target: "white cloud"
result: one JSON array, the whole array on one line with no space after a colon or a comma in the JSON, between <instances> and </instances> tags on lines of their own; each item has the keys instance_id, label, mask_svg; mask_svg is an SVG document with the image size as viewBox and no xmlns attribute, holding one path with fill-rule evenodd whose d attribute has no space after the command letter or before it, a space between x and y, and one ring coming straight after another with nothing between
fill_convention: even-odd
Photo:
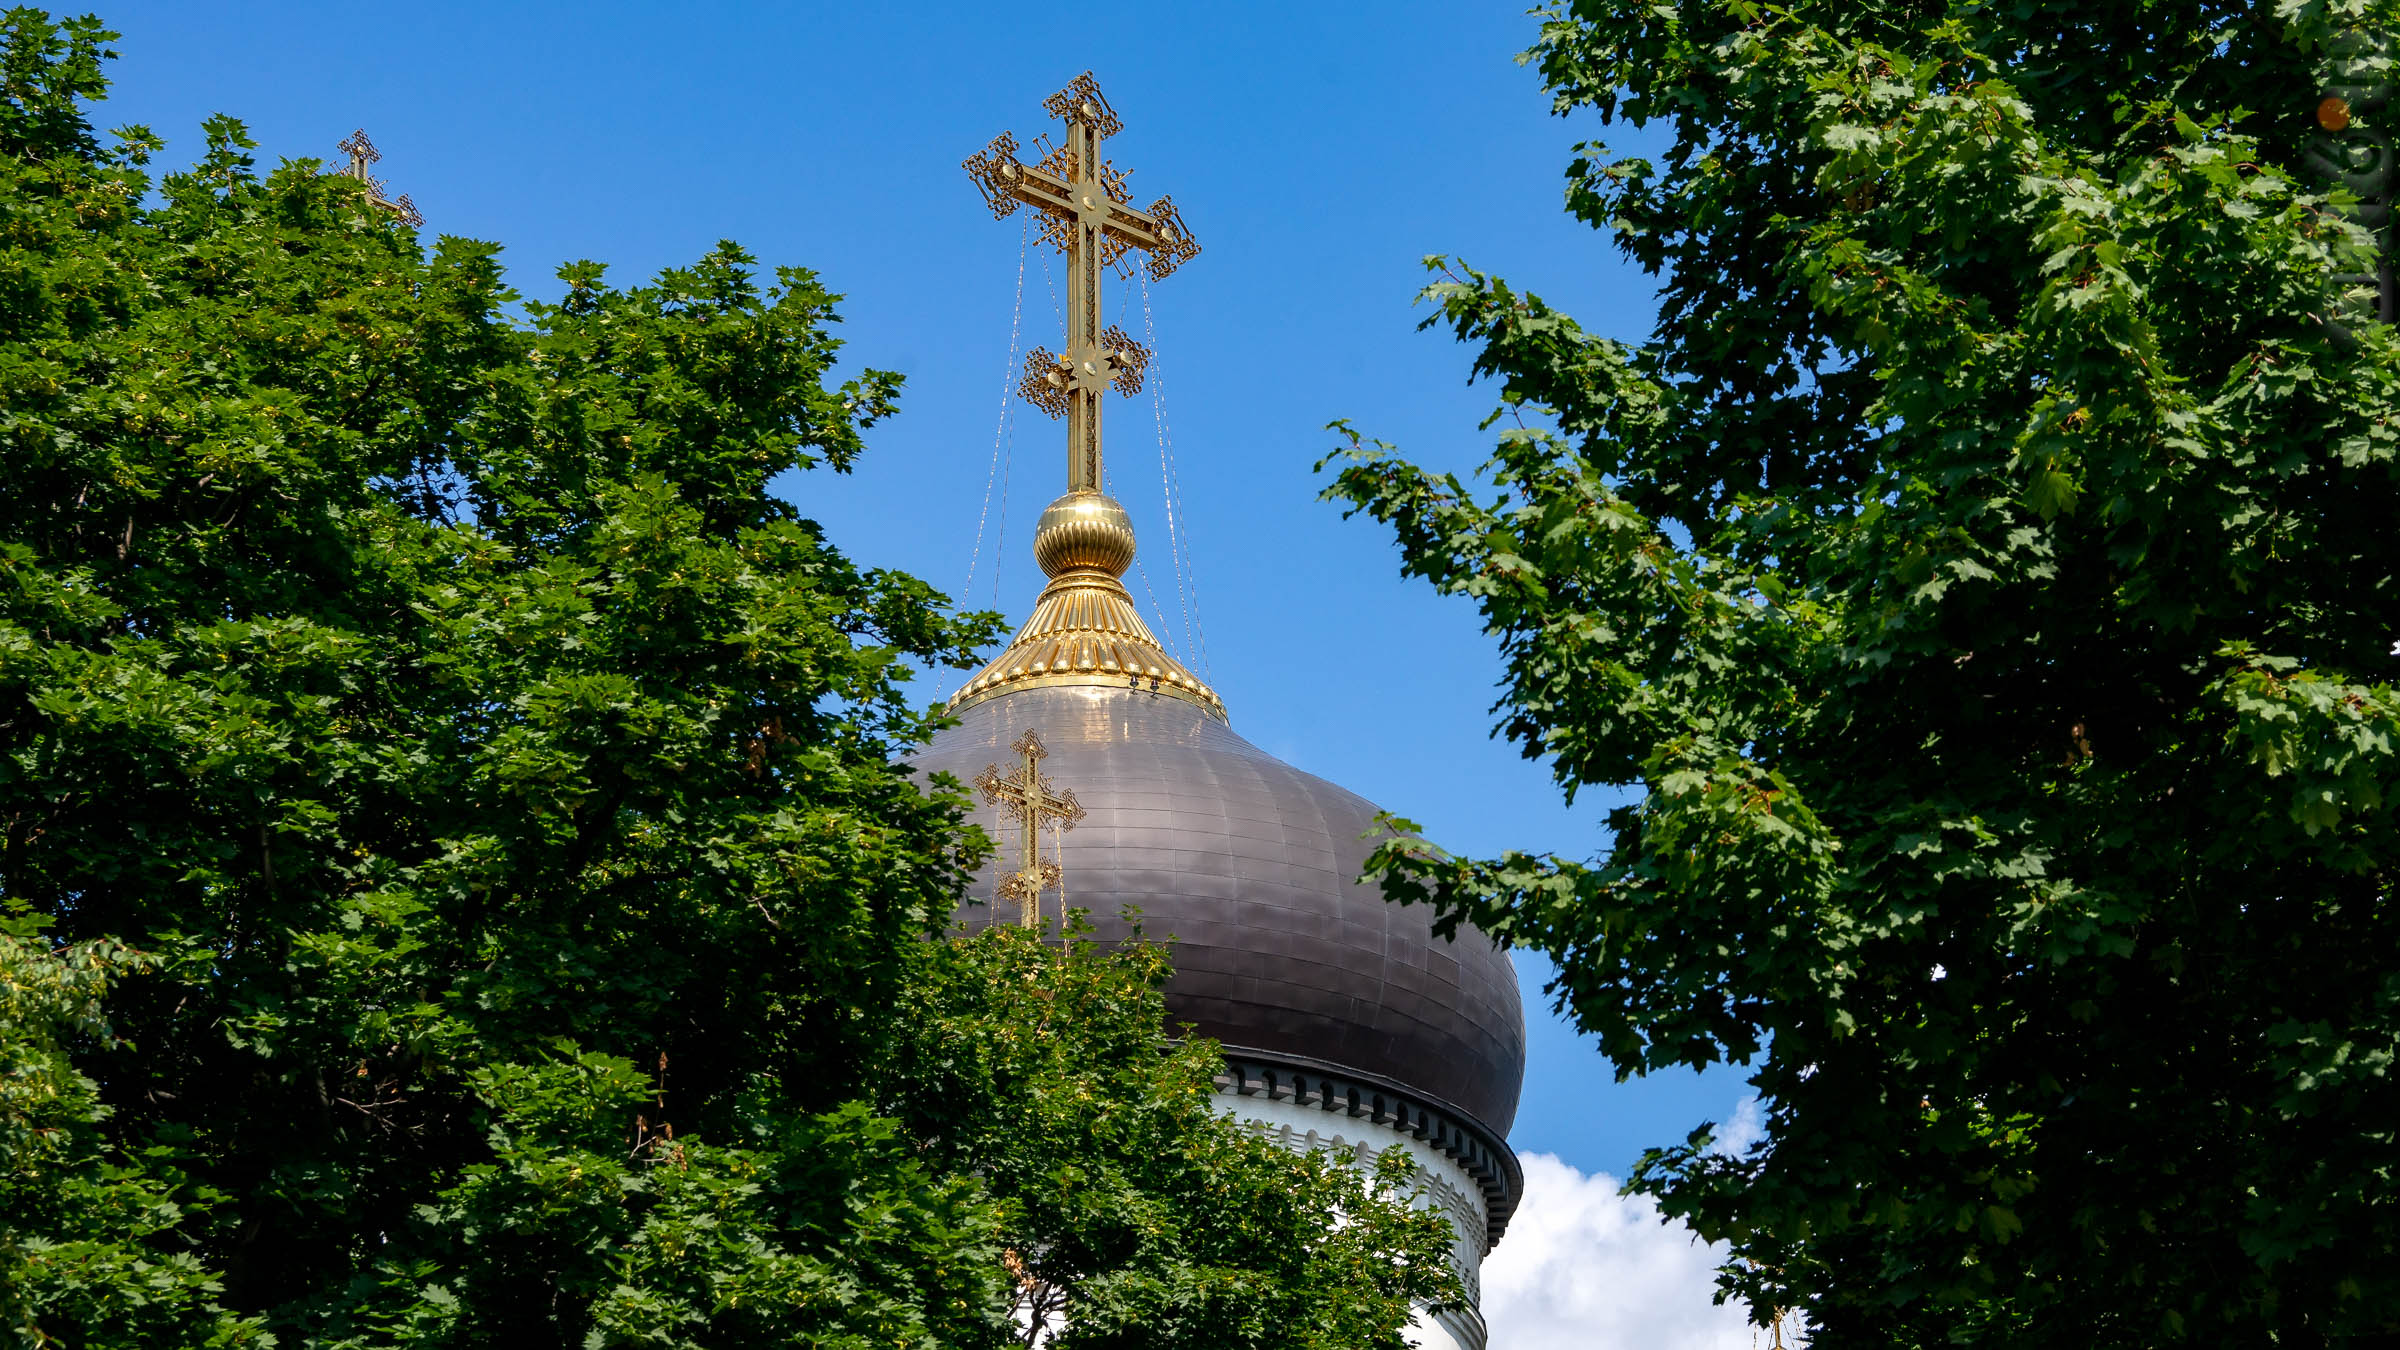
<instances>
[{"instance_id":1,"label":"white cloud","mask_svg":"<svg viewBox=\"0 0 2400 1350\"><path fill-rule=\"evenodd\" d=\"M1752 1094L1739 1102L1730 1118L1717 1127L1710 1152L1739 1157L1765 1137L1765 1124L1759 1098Z\"/></svg>"},{"instance_id":2,"label":"white cloud","mask_svg":"<svg viewBox=\"0 0 2400 1350\"><path fill-rule=\"evenodd\" d=\"M1525 1192L1505 1235L1482 1267L1483 1309L1494 1350L1747 1350L1767 1343L1737 1305L1714 1305L1714 1272L1723 1248L1701 1245L1682 1225L1662 1226L1655 1201L1618 1195L1619 1181L1603 1173L1588 1176L1549 1154L1524 1155ZM1748 1104L1755 1130L1756 1103Z\"/></svg>"}]
</instances>

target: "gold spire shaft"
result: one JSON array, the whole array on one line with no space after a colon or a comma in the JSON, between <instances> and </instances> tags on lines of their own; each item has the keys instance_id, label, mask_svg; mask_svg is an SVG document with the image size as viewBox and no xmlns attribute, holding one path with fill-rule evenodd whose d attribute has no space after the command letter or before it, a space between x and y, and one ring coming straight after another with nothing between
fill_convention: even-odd
<instances>
[{"instance_id":1,"label":"gold spire shaft","mask_svg":"<svg viewBox=\"0 0 2400 1350\"><path fill-rule=\"evenodd\" d=\"M1109 376L1110 354L1099 341L1100 291L1100 233L1105 215L1092 204L1108 200L1098 177L1100 136L1089 101L1078 100L1068 118L1068 136L1078 177L1073 189L1078 207L1072 245L1068 251L1069 295L1065 352L1074 371L1072 398L1068 415L1068 491L1102 491L1101 429L1103 392Z\"/></svg>"}]
</instances>

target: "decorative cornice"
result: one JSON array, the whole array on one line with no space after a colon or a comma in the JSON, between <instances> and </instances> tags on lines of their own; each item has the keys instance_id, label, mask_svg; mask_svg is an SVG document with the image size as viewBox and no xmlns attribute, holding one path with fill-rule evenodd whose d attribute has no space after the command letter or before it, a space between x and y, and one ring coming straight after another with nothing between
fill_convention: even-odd
<instances>
[{"instance_id":1,"label":"decorative cornice","mask_svg":"<svg viewBox=\"0 0 2400 1350\"><path fill-rule=\"evenodd\" d=\"M1378 1077L1295 1056L1269 1054L1226 1046L1227 1069L1214 1079L1219 1092L1239 1096L1262 1096L1370 1121L1419 1139L1459 1165L1481 1189L1485 1205L1487 1243L1498 1243L1523 1192L1522 1166L1504 1140L1462 1111Z\"/></svg>"}]
</instances>

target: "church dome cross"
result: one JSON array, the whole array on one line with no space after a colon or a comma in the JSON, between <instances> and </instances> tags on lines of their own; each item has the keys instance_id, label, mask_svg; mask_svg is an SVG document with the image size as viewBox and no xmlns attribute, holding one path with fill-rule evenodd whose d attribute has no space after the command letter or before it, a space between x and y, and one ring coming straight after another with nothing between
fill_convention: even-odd
<instances>
[{"instance_id":1,"label":"church dome cross","mask_svg":"<svg viewBox=\"0 0 2400 1350\"><path fill-rule=\"evenodd\" d=\"M1066 254L1068 281L1066 349L1059 356L1039 347L1028 354L1028 370L1020 392L1044 411L1068 420L1069 491L1102 491L1101 396L1112 384L1127 396L1139 392L1150 354L1118 329L1101 327L1101 268L1113 265L1124 273L1134 252L1146 254L1149 277L1161 280L1201 251L1168 197L1162 196L1143 211L1130 206L1123 174L1102 158L1102 142L1123 128L1089 71L1045 102L1044 109L1065 121L1065 141L1029 165L1018 158L1015 137L1005 132L962 164L996 216L1002 219L1028 204L1044 215L1042 237Z\"/></svg>"}]
</instances>

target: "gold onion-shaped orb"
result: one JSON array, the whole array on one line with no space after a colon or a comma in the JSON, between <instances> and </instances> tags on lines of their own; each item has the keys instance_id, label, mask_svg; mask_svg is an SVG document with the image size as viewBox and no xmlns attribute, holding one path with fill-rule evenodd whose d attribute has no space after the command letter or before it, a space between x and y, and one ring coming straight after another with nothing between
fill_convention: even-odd
<instances>
[{"instance_id":1,"label":"gold onion-shaped orb","mask_svg":"<svg viewBox=\"0 0 2400 1350\"><path fill-rule=\"evenodd\" d=\"M1134 559L1136 543L1129 517L1118 501L1100 492L1076 491L1060 496L1045 509L1036 526L1033 547L1035 559L1046 575L1055 578L1073 570L1096 570L1113 577L1121 576Z\"/></svg>"}]
</instances>

